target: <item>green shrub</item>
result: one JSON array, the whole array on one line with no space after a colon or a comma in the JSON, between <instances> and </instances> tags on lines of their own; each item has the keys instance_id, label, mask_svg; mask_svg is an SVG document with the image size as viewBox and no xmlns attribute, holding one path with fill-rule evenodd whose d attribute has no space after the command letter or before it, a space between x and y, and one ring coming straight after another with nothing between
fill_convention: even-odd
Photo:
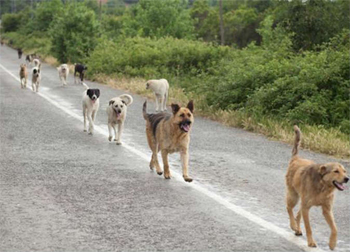
<instances>
[{"instance_id":1,"label":"green shrub","mask_svg":"<svg viewBox=\"0 0 350 252\"><path fill-rule=\"evenodd\" d=\"M156 40L157 39L134 37L136 38L128 38L114 42L106 40L101 41L89 59L89 74L97 74L101 73L108 74L112 74L116 73L121 75L134 76L141 76L147 78L164 78L188 75L196 75L207 72L227 53L229 49L225 47L219 47L201 42L177 39L169 37Z\"/></svg>"},{"instance_id":2,"label":"green shrub","mask_svg":"<svg viewBox=\"0 0 350 252\"><path fill-rule=\"evenodd\" d=\"M83 62L90 54L94 49L97 44L97 39L99 35L99 24L96 18L95 12L82 4L69 4L66 8L63 14L55 17L55 18L52 22L51 27L49 32L51 36L52 50L53 55L61 62Z\"/></svg>"}]
</instances>

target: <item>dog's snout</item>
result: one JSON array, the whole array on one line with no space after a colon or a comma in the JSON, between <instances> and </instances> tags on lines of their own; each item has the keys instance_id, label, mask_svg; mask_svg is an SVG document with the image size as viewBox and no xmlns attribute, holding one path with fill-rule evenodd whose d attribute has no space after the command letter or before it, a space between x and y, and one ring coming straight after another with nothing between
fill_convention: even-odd
<instances>
[{"instance_id":1,"label":"dog's snout","mask_svg":"<svg viewBox=\"0 0 350 252\"><path fill-rule=\"evenodd\" d=\"M117 112L120 113L121 113L121 109L118 109Z\"/></svg>"},{"instance_id":2,"label":"dog's snout","mask_svg":"<svg viewBox=\"0 0 350 252\"><path fill-rule=\"evenodd\" d=\"M349 178L347 177L346 178L345 176L344 181L346 184L349 180Z\"/></svg>"},{"instance_id":3,"label":"dog's snout","mask_svg":"<svg viewBox=\"0 0 350 252\"><path fill-rule=\"evenodd\" d=\"M184 123L190 125L191 123L192 122L188 119L184 121Z\"/></svg>"}]
</instances>

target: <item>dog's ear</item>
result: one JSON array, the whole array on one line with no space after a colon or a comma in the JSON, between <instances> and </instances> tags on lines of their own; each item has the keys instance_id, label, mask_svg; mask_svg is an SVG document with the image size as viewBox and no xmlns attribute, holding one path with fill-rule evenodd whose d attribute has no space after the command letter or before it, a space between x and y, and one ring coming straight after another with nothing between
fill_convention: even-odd
<instances>
[{"instance_id":1,"label":"dog's ear","mask_svg":"<svg viewBox=\"0 0 350 252\"><path fill-rule=\"evenodd\" d=\"M179 111L180 107L178 104L171 104L172 111L174 115Z\"/></svg>"},{"instance_id":2,"label":"dog's ear","mask_svg":"<svg viewBox=\"0 0 350 252\"><path fill-rule=\"evenodd\" d=\"M188 104L187 103L187 107L191 112L192 114L194 111L194 107L193 100L190 100Z\"/></svg>"},{"instance_id":3,"label":"dog's ear","mask_svg":"<svg viewBox=\"0 0 350 252\"><path fill-rule=\"evenodd\" d=\"M114 100L110 100L112 101L109 101L109 105L113 105L115 101Z\"/></svg>"},{"instance_id":4,"label":"dog's ear","mask_svg":"<svg viewBox=\"0 0 350 252\"><path fill-rule=\"evenodd\" d=\"M100 90L98 89L96 89L95 93L97 97L98 99L100 95Z\"/></svg>"},{"instance_id":5,"label":"dog's ear","mask_svg":"<svg viewBox=\"0 0 350 252\"><path fill-rule=\"evenodd\" d=\"M326 165L321 165L319 168L319 172L321 176L323 176L330 172L329 166L328 168Z\"/></svg>"}]
</instances>

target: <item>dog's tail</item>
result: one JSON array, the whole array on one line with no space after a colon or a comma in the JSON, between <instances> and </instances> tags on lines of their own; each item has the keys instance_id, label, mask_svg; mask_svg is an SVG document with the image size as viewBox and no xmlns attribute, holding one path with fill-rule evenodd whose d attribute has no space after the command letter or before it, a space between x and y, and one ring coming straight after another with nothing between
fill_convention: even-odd
<instances>
[{"instance_id":1,"label":"dog's tail","mask_svg":"<svg viewBox=\"0 0 350 252\"><path fill-rule=\"evenodd\" d=\"M300 145L301 137L301 132L297 125L294 125L294 129L295 135L294 144L292 152L292 157L296 156L298 153L298 149Z\"/></svg>"},{"instance_id":2,"label":"dog's tail","mask_svg":"<svg viewBox=\"0 0 350 252\"><path fill-rule=\"evenodd\" d=\"M148 120L148 119L147 110L146 112L147 108L147 100L146 100L143 105L143 116L146 121Z\"/></svg>"},{"instance_id":3,"label":"dog's tail","mask_svg":"<svg viewBox=\"0 0 350 252\"><path fill-rule=\"evenodd\" d=\"M86 89L87 90L90 88L86 85L88 84L85 84L83 81L82 84Z\"/></svg>"}]
</instances>

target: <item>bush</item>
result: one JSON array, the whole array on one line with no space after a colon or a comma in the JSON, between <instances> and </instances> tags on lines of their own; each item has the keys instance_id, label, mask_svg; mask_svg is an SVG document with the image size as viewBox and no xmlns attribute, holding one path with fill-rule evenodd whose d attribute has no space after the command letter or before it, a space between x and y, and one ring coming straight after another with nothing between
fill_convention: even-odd
<instances>
[{"instance_id":1,"label":"bush","mask_svg":"<svg viewBox=\"0 0 350 252\"><path fill-rule=\"evenodd\" d=\"M21 14L13 14L7 13L2 15L2 23L1 23L3 31L6 33L7 32L13 32L18 30L20 26L21 22Z\"/></svg>"},{"instance_id":2,"label":"bush","mask_svg":"<svg viewBox=\"0 0 350 252\"><path fill-rule=\"evenodd\" d=\"M100 74L98 73L110 74L117 73L121 75L134 76L141 76L147 78L165 78L186 75L197 75L203 73L209 72L212 66L230 50L225 47L220 47L214 46L200 42L170 38L155 39L135 37L136 38L129 38L115 42L105 40L101 41L89 59L89 74Z\"/></svg>"},{"instance_id":3,"label":"bush","mask_svg":"<svg viewBox=\"0 0 350 252\"><path fill-rule=\"evenodd\" d=\"M90 54L94 49L97 44L97 39L99 35L99 24L96 18L94 11L82 4L69 4L63 14L56 17L53 21L49 32L51 36L52 50L53 55L61 62L83 62Z\"/></svg>"}]
</instances>

